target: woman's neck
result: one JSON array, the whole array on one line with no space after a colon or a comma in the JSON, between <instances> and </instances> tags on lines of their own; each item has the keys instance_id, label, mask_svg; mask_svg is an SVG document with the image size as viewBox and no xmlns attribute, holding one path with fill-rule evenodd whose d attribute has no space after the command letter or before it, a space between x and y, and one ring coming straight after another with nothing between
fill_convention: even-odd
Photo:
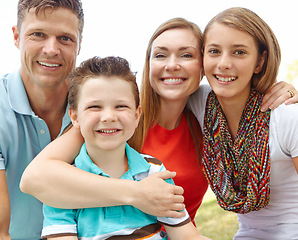
<instances>
[{"instance_id":1,"label":"woman's neck","mask_svg":"<svg viewBox=\"0 0 298 240\"><path fill-rule=\"evenodd\" d=\"M184 108L185 108L186 104L187 101L175 101L177 102L171 101L165 101L161 100L161 111L159 119L157 123L162 127L169 130L172 130L179 126Z\"/></svg>"}]
</instances>

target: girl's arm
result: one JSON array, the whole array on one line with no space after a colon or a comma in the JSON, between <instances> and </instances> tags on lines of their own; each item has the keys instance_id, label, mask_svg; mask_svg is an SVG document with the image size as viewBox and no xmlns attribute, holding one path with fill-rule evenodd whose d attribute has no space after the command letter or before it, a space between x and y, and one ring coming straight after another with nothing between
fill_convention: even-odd
<instances>
[{"instance_id":1,"label":"girl's arm","mask_svg":"<svg viewBox=\"0 0 298 240\"><path fill-rule=\"evenodd\" d=\"M298 175L298 157L296 157L292 158L292 159L294 163L295 168Z\"/></svg>"},{"instance_id":2,"label":"girl's arm","mask_svg":"<svg viewBox=\"0 0 298 240\"><path fill-rule=\"evenodd\" d=\"M272 88L268 90L264 97L262 102L262 106L261 110L265 112L268 108L273 109L274 109L283 103L290 104L297 103L298 101L298 96L297 91L294 87L294 86L290 84L283 81L280 82L276 83ZM291 94L287 91L292 90L295 95L293 96L295 97L291 97Z\"/></svg>"},{"instance_id":3,"label":"girl's arm","mask_svg":"<svg viewBox=\"0 0 298 240\"><path fill-rule=\"evenodd\" d=\"M9 234L10 216L10 205L9 196L6 179L6 175L5 170L0 170L0 239L3 240L9 240L11 239Z\"/></svg>"},{"instance_id":4,"label":"girl's arm","mask_svg":"<svg viewBox=\"0 0 298 240\"><path fill-rule=\"evenodd\" d=\"M183 188L166 183L163 179L173 178L176 174L168 171L153 174L139 182L135 181L115 179L108 178L89 173L70 165L78 154L83 143L83 139L79 131L72 127L68 132L64 134L48 145L28 166L24 172L21 180L20 187L23 192L30 194L37 198L41 201L50 206L69 209L125 205L131 205L151 215L167 217L180 217L184 216L184 212L178 212L184 208Z\"/></svg>"},{"instance_id":5,"label":"girl's arm","mask_svg":"<svg viewBox=\"0 0 298 240\"><path fill-rule=\"evenodd\" d=\"M168 234L170 239L173 240L182 240L180 239L187 240L210 240L210 239L201 235L200 234L196 227L191 223L193 222L190 222L186 224L178 227L172 227L165 225L164 224L165 229Z\"/></svg>"}]
</instances>

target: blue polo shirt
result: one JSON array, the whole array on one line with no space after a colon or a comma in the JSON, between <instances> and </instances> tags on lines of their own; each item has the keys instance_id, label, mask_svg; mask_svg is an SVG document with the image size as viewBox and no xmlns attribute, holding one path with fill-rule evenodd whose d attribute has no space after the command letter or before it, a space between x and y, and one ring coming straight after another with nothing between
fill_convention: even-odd
<instances>
[{"instance_id":1,"label":"blue polo shirt","mask_svg":"<svg viewBox=\"0 0 298 240\"><path fill-rule=\"evenodd\" d=\"M178 226L191 222L188 214L182 218L159 218L145 213L131 206L126 205L122 206L94 208L82 209L77 210L73 209L61 209L50 207L44 204L44 226L42 234L43 238L54 236L61 236L78 235L79 238L98 239L108 239L113 236L123 237L120 239L169 239L160 232L161 223L173 226ZM131 180L138 181L155 172L164 171L165 169L162 163L158 160L150 156L140 154L126 144L126 151L129 169L121 178ZM75 160L76 167L95 174L110 177L105 173L96 165L92 161L87 154L86 145L84 144L81 149L80 153ZM167 182L174 184L172 179L168 179Z\"/></svg>"},{"instance_id":2,"label":"blue polo shirt","mask_svg":"<svg viewBox=\"0 0 298 240\"><path fill-rule=\"evenodd\" d=\"M42 208L42 203L30 195L22 193L19 188L19 184L21 176L24 170L31 161L51 140L49 130L44 120L35 115L30 106L28 99L19 70L3 76L0 80L0 171L5 168L10 199L11 209L11 213L10 234L12 239L40 239L43 219ZM62 130L71 122L67 110L63 119Z\"/></svg>"}]
</instances>

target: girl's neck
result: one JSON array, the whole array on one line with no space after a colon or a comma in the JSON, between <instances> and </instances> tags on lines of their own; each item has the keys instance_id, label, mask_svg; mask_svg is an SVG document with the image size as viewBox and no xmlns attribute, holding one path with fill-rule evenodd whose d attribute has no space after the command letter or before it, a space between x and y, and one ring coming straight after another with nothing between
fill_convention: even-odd
<instances>
[{"instance_id":1,"label":"girl's neck","mask_svg":"<svg viewBox=\"0 0 298 240\"><path fill-rule=\"evenodd\" d=\"M186 101L172 102L174 101L165 101L161 100L161 110L159 119L157 123L162 127L169 130L172 130L178 127L180 123L183 111L186 105Z\"/></svg>"},{"instance_id":2,"label":"girl's neck","mask_svg":"<svg viewBox=\"0 0 298 240\"><path fill-rule=\"evenodd\" d=\"M246 99L241 100L237 99L231 99L229 100L217 98L220 104L226 118L229 129L229 131L232 137L233 141L235 140L237 133L240 120L247 101Z\"/></svg>"}]
</instances>

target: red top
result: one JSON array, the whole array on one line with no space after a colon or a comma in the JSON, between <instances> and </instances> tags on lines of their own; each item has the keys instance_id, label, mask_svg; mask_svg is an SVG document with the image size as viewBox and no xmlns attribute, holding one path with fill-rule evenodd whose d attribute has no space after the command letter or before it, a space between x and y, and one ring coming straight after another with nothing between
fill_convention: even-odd
<instances>
[{"instance_id":1,"label":"red top","mask_svg":"<svg viewBox=\"0 0 298 240\"><path fill-rule=\"evenodd\" d=\"M183 187L184 191L183 197L184 196L186 208L193 222L197 211L202 202L204 195L208 188L208 184L201 167L197 160L195 146L185 117L183 113L181 122L178 127L172 130L168 130L161 127L157 124L153 127L149 129L148 134L143 147L142 152L143 153L153 156L162 161L166 168L171 171L175 171L177 174L174 180L176 185Z\"/></svg>"}]
</instances>

